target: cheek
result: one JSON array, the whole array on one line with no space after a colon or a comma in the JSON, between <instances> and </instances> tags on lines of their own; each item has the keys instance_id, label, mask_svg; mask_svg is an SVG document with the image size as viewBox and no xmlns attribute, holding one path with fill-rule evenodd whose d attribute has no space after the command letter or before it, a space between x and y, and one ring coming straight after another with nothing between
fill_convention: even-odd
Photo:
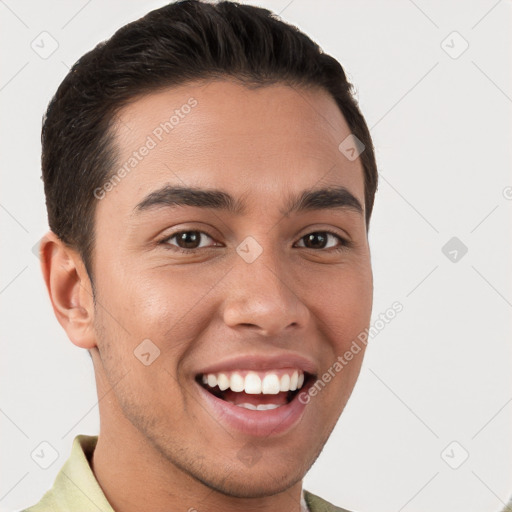
<instances>
[{"instance_id":1,"label":"cheek","mask_svg":"<svg viewBox=\"0 0 512 512\"><path fill-rule=\"evenodd\" d=\"M117 269L117 273L111 276L108 289L102 289L100 301L105 307L100 313L106 336L116 343L109 343L108 352L112 352L111 360L116 361L117 368L109 367L117 376L121 377L121 364L124 371L133 370L132 377L149 385L153 379L151 394L158 389L171 389L182 384L183 373L181 364L186 358L188 352L194 348L196 341L212 320L215 308L207 294L216 281L212 275L207 276L177 271L173 272L168 268L159 268L144 272L128 272L123 269ZM137 354L144 354L150 352L149 359L156 358L147 368L136 358ZM162 369L157 375L154 369Z\"/></svg>"},{"instance_id":2,"label":"cheek","mask_svg":"<svg viewBox=\"0 0 512 512\"><path fill-rule=\"evenodd\" d=\"M310 309L314 310L319 322L319 329L324 331L326 338L330 340L337 353L344 351L360 333L364 331L370 323L373 300L373 283L371 270L370 266L360 265L360 266L331 274L329 279L322 279L321 289L317 289L309 304Z\"/></svg>"},{"instance_id":3,"label":"cheek","mask_svg":"<svg viewBox=\"0 0 512 512\"><path fill-rule=\"evenodd\" d=\"M180 362L189 345L186 339L177 341L169 332L176 321L171 312L172 304L160 301L144 289L140 289L141 295L131 296L123 295L123 301L117 300L119 308L111 313L104 308L98 308L96 318L96 329L103 370L125 416L138 425L168 416L179 424L185 407L182 389L183 384L179 370Z\"/></svg>"},{"instance_id":4,"label":"cheek","mask_svg":"<svg viewBox=\"0 0 512 512\"><path fill-rule=\"evenodd\" d=\"M161 341L164 334L179 333L183 325L191 320L189 313L193 310L202 294L202 289L192 285L178 275L171 276L169 272L158 272L147 274L140 272L119 273L107 293L107 302L119 316L119 321L133 337L144 338L153 336Z\"/></svg>"}]
</instances>

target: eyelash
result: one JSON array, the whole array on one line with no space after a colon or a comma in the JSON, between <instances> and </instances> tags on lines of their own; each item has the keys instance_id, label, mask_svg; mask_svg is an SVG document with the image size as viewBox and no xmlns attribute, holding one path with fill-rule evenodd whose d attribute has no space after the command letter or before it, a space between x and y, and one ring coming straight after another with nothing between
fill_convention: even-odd
<instances>
[{"instance_id":1,"label":"eyelash","mask_svg":"<svg viewBox=\"0 0 512 512\"><path fill-rule=\"evenodd\" d=\"M210 248L212 246L204 248L184 249L170 244L168 242L177 236L181 234L192 232L203 234L214 240L214 238L206 232L204 231L189 229L191 230L183 230L166 237L157 243L166 246L166 250L170 250L174 252L185 254L194 254L202 250ZM309 249L313 251L334 252L343 251L351 247L352 243L334 232L326 230L317 230L304 235L298 240L301 240L308 235L321 233L333 236L339 240L340 245L337 247L326 249ZM306 249L310 248L304 247Z\"/></svg>"}]
</instances>

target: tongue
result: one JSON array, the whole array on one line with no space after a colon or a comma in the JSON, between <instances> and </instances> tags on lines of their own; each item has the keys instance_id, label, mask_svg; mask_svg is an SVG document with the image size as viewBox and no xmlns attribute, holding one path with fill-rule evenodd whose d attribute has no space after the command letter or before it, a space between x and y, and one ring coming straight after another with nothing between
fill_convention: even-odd
<instances>
[{"instance_id":1,"label":"tongue","mask_svg":"<svg viewBox=\"0 0 512 512\"><path fill-rule=\"evenodd\" d=\"M245 403L249 403L254 405L265 404L269 404L285 405L287 402L287 398L288 392L281 392L275 395L257 394L248 394L244 392L235 392L231 390L227 390L223 392L223 398L227 401L236 405Z\"/></svg>"}]
</instances>

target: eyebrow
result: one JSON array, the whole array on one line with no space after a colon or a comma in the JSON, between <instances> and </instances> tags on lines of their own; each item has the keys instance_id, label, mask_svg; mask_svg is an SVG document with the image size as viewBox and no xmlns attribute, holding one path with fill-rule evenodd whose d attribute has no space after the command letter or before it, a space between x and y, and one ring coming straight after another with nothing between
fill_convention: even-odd
<instances>
[{"instance_id":1,"label":"eyebrow","mask_svg":"<svg viewBox=\"0 0 512 512\"><path fill-rule=\"evenodd\" d=\"M236 199L227 192L216 189L204 189L193 187L167 185L149 194L135 207L134 212L138 213L156 208L183 206L189 206L226 211L236 215L243 215L246 211L246 203L241 199ZM342 186L317 189L307 189L295 196L289 196L284 209L280 210L281 214L286 216L292 213L300 213L308 211L333 209L340 210L349 210L363 215L363 208L360 202L349 190Z\"/></svg>"}]
</instances>

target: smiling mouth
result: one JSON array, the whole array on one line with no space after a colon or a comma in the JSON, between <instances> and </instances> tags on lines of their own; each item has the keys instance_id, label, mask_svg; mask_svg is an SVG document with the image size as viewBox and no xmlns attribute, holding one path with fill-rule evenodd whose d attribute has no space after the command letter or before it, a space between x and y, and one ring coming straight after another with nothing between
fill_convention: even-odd
<instances>
[{"instance_id":1,"label":"smiling mouth","mask_svg":"<svg viewBox=\"0 0 512 512\"><path fill-rule=\"evenodd\" d=\"M289 369L269 370L265 371L239 370L235 371L200 374L196 376L196 381L211 394L220 399L239 407L251 410L262 411L280 408L290 403L311 379L311 375L299 369Z\"/></svg>"}]
</instances>

